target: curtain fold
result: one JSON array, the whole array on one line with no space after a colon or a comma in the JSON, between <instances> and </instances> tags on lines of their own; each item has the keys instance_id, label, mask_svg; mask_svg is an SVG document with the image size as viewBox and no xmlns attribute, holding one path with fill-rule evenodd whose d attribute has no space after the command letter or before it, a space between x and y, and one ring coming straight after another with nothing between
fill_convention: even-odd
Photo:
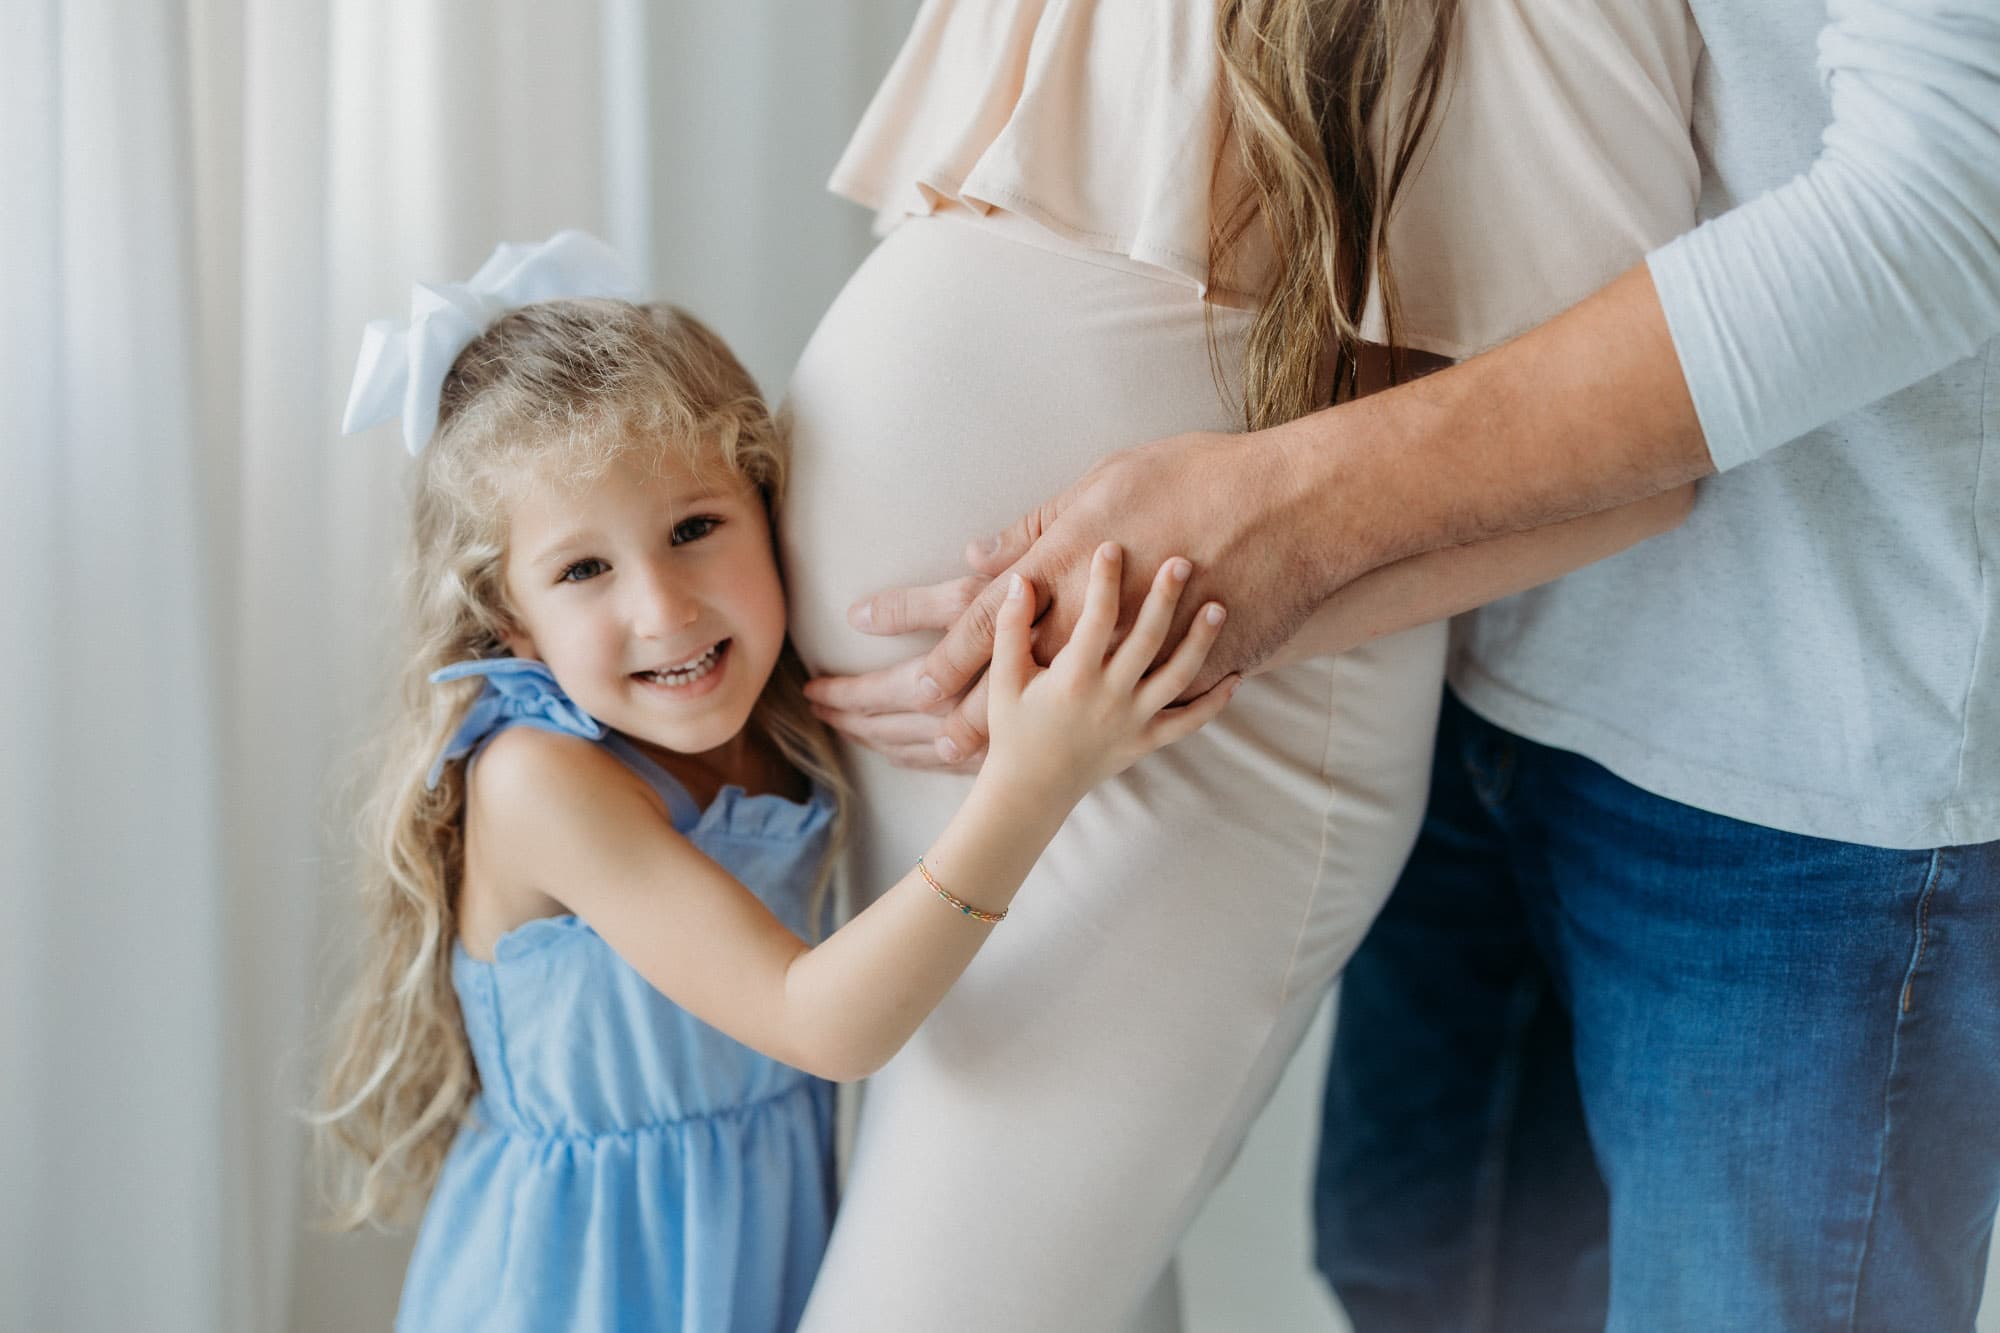
<instances>
[{"instance_id":1,"label":"curtain fold","mask_svg":"<svg viewBox=\"0 0 2000 1333\"><path fill-rule=\"evenodd\" d=\"M52 807L40 771L60 731L43 701L55 697L56 661L35 632L52 624L59 597L53 576L58 525L38 490L59 468L62 407L56 347L62 335L59 210L62 183L57 143L43 124L60 99L56 56L61 42L59 17L52 6L0 6L0 51L18 53L0 87L0 171L11 187L0 191L0 276L17 309L33 317L0 319L0 406L7 416L0 456L0 558L11 571L50 570L43 577L0 578L0 767L0 902L12 920L0 937L0 1075L14 1091L0 1098L0 1172L17 1200L0 1213L0 1292L8 1293L0 1318L23 1325L41 1306L35 1202L45 1188L39 1160L48 1099L24 1084L30 1074L54 1069L54 1010L40 943L51 903L28 889L54 861L54 838L46 816Z\"/></svg>"},{"instance_id":2,"label":"curtain fold","mask_svg":"<svg viewBox=\"0 0 2000 1333\"><path fill-rule=\"evenodd\" d=\"M6 581L31 585L0 634L39 659L7 694L6 842L28 1013L33 1076L8 1078L10 1114L24 1117L31 1153L10 1191L24 1245L16 1327L137 1327L163 1306L211 1328L222 1321L223 1030L216 1022L225 975L217 947L223 855L218 708L211 533L202 521L192 282L193 220L181 186L191 165L185 64L157 57L184 41L174 13L79 3L13 15L36 29L33 43L14 53L43 94L36 115L10 118L8 180L20 152L45 194L9 206L9 242L21 227L38 267L25 285L44 300L8 306L10 391L5 527L20 560ZM114 1257L124 1271L110 1283L102 1269Z\"/></svg>"}]
</instances>

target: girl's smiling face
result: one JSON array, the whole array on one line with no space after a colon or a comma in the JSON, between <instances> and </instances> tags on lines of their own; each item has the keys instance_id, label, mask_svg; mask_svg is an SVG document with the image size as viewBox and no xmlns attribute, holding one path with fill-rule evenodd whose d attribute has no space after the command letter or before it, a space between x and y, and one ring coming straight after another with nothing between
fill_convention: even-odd
<instances>
[{"instance_id":1,"label":"girl's smiling face","mask_svg":"<svg viewBox=\"0 0 2000 1333\"><path fill-rule=\"evenodd\" d=\"M740 736L784 647L786 609L764 505L757 488L719 464L702 474L670 459L657 471L623 455L586 483L533 486L511 507L504 582L517 627L505 639L515 655L544 662L567 694L590 715L619 732L676 754L698 755L721 749Z\"/></svg>"}]
</instances>

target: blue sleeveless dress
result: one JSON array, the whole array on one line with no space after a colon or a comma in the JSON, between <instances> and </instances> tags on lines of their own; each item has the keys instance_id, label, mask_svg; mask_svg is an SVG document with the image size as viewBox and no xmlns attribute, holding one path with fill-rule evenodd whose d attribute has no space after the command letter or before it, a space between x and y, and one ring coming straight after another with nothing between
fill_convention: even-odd
<instances>
[{"instance_id":1,"label":"blue sleeveless dress","mask_svg":"<svg viewBox=\"0 0 2000 1333\"><path fill-rule=\"evenodd\" d=\"M833 1207L831 1086L755 1052L706 1025L659 994L579 918L560 916L528 922L499 939L489 964L454 946L453 979L482 1087L469 1120L459 1131L431 1196L405 1281L397 1327L410 1333L600 1330L771 1333L796 1326L828 1237ZM438 678L484 675L487 686L444 758L472 757L500 731L522 724L584 736L606 747L660 792L679 831L748 886L793 930L806 934L807 900L829 832L833 807L823 792L806 804L729 787L703 810L665 770L574 706L539 663L496 659L448 667Z\"/></svg>"}]
</instances>

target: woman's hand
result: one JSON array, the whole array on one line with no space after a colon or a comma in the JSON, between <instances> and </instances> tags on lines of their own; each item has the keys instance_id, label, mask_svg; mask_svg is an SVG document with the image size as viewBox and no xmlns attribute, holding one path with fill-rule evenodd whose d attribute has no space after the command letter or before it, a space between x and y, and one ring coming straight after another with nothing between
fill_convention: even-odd
<instances>
[{"instance_id":1,"label":"woman's hand","mask_svg":"<svg viewBox=\"0 0 2000 1333\"><path fill-rule=\"evenodd\" d=\"M1103 543L1092 556L1081 613L1063 648L1046 669L1036 664L1031 643L1037 602L1024 578L1010 574L996 619L993 657L988 672L991 739L982 782L992 777L1025 790L1074 799L1150 752L1192 733L1222 710L1241 682L1230 674L1183 706L1171 705L1198 677L1226 619L1222 605L1211 601L1198 608L1185 635L1158 666L1193 566L1186 558L1171 557L1157 570L1128 634L1113 648L1120 607L1122 553L1115 543Z\"/></svg>"},{"instance_id":2,"label":"woman's hand","mask_svg":"<svg viewBox=\"0 0 2000 1333\"><path fill-rule=\"evenodd\" d=\"M976 772L985 753L987 682L982 671L970 688L947 697L925 696L919 686L927 654L879 670L852 676L827 676L808 681L804 691L818 718L850 740L881 754L901 768L967 773ZM970 576L940 584L886 590L850 608L848 620L854 628L879 637L949 629L992 581L985 576ZM948 716L960 709L975 722L982 743L974 753L951 762L937 749Z\"/></svg>"}]
</instances>

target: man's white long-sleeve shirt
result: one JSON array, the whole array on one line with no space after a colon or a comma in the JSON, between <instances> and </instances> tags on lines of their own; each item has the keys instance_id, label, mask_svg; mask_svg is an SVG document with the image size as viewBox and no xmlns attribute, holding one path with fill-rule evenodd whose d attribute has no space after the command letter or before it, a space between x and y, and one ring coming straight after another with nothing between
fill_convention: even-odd
<instances>
[{"instance_id":1,"label":"man's white long-sleeve shirt","mask_svg":"<svg viewBox=\"0 0 2000 1333\"><path fill-rule=\"evenodd\" d=\"M2000 0L1690 0L1699 36L1685 92L1702 225L1653 252L1651 269L1716 466L1684 527L1548 586L1462 617L1455 627L1452 685L1474 710L1527 737L1589 756L1635 784L1684 803L1793 832L1887 846L1917 847L2000 840L2000 330ZM1508 0L1536 41L1555 49L1573 38L1560 0ZM1563 57L1572 108L1594 96L1572 50ZM1660 181L1676 162L1619 162L1609 174ZM1587 114L1575 138L1591 150L1610 142Z\"/></svg>"}]
</instances>

